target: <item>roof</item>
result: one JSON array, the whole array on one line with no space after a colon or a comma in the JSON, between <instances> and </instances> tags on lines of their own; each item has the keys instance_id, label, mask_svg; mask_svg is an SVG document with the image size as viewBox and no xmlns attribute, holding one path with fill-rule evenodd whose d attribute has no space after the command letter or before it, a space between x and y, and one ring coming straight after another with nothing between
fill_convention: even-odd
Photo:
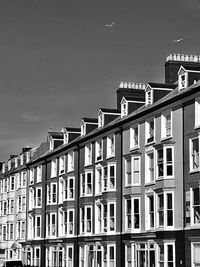
<instances>
[{"instance_id":1,"label":"roof","mask_svg":"<svg viewBox=\"0 0 200 267\"><path fill-rule=\"evenodd\" d=\"M49 136L53 137L54 138L60 139L63 138L63 133L61 132L48 132Z\"/></svg>"},{"instance_id":2,"label":"roof","mask_svg":"<svg viewBox=\"0 0 200 267\"><path fill-rule=\"evenodd\" d=\"M145 104L145 101L141 99L137 99L133 96L124 96L123 98L128 101L136 102L141 101L139 102L144 102Z\"/></svg>"},{"instance_id":3,"label":"roof","mask_svg":"<svg viewBox=\"0 0 200 267\"><path fill-rule=\"evenodd\" d=\"M181 66L187 71L199 71L200 73L200 67L192 66Z\"/></svg>"},{"instance_id":4,"label":"roof","mask_svg":"<svg viewBox=\"0 0 200 267\"><path fill-rule=\"evenodd\" d=\"M143 105L136 110L131 113L127 116L123 118L119 116L103 127L101 128L97 128L92 131L85 136L83 137L78 137L69 143L68 144L64 144L52 151L49 151L41 156L39 157L42 158L45 156L50 156L59 152L67 147L71 147L75 145L81 141L86 141L96 134L98 133L101 134L105 132L113 129L113 127L119 127L123 125L125 123L127 123L132 120L137 119L139 115L143 116L158 108L163 107L163 102L169 104L171 100L172 101L176 101L182 98L187 94L194 90L199 90L200 86L200 81L197 81L197 83L183 90L179 91L177 87L166 95L151 105L147 106Z\"/></svg>"},{"instance_id":5,"label":"roof","mask_svg":"<svg viewBox=\"0 0 200 267\"><path fill-rule=\"evenodd\" d=\"M77 133L81 132L81 129L80 128L70 127L64 127L65 130L69 132L77 132Z\"/></svg>"},{"instance_id":6,"label":"roof","mask_svg":"<svg viewBox=\"0 0 200 267\"><path fill-rule=\"evenodd\" d=\"M96 118L91 118L83 117L81 120L85 121L83 122L92 123L98 123L98 119Z\"/></svg>"},{"instance_id":7,"label":"roof","mask_svg":"<svg viewBox=\"0 0 200 267\"><path fill-rule=\"evenodd\" d=\"M119 109L103 108L100 108L100 112L101 111L104 113L113 113L120 114L121 112L121 110Z\"/></svg>"},{"instance_id":8,"label":"roof","mask_svg":"<svg viewBox=\"0 0 200 267\"><path fill-rule=\"evenodd\" d=\"M152 88L162 88L171 89L175 89L176 87L176 85L172 84L157 83L149 82L148 85Z\"/></svg>"}]
</instances>

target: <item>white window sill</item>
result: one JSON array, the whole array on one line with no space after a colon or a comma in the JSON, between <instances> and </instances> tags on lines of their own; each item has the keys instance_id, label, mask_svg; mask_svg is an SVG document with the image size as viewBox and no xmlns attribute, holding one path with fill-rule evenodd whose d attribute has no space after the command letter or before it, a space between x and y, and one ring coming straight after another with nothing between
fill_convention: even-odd
<instances>
[{"instance_id":1,"label":"white window sill","mask_svg":"<svg viewBox=\"0 0 200 267\"><path fill-rule=\"evenodd\" d=\"M169 136L163 137L162 137L160 141L162 142L168 140L172 138L172 135Z\"/></svg>"},{"instance_id":2,"label":"white window sill","mask_svg":"<svg viewBox=\"0 0 200 267\"><path fill-rule=\"evenodd\" d=\"M155 144L155 140L154 140L150 142L145 142L145 146L149 146Z\"/></svg>"},{"instance_id":3,"label":"white window sill","mask_svg":"<svg viewBox=\"0 0 200 267\"><path fill-rule=\"evenodd\" d=\"M190 169L189 174L198 173L200 170L200 168L192 170L191 171Z\"/></svg>"},{"instance_id":4,"label":"white window sill","mask_svg":"<svg viewBox=\"0 0 200 267\"><path fill-rule=\"evenodd\" d=\"M136 150L140 148L139 144L138 146L132 147L130 147L130 151L132 151Z\"/></svg>"}]
</instances>

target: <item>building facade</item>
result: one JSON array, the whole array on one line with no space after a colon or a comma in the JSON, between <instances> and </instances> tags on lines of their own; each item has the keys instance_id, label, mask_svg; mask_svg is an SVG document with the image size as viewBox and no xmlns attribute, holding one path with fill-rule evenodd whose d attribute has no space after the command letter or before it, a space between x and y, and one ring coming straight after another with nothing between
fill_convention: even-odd
<instances>
[{"instance_id":1,"label":"building facade","mask_svg":"<svg viewBox=\"0 0 200 267\"><path fill-rule=\"evenodd\" d=\"M5 171L5 166L10 164L11 159L3 165L0 183L1 189L1 210L0 225L2 242L1 249L7 258L12 258L12 253L19 250L17 258L21 258L27 266L44 266L117 267L200 266L200 180L199 176L200 166L199 152L200 148L200 56L172 54L167 57L165 64L165 83L149 83L121 82L117 92L116 109L100 108L96 118L82 118L80 128L65 127L59 132L49 132L47 140L32 152L30 158L20 167ZM12 196L13 183L19 184ZM8 212L13 206L13 218ZM26 208L22 205L26 195ZM26 177L20 184L19 177ZM12 199L16 200L17 206L12 204ZM26 170L27 176L21 175Z\"/></svg>"}]
</instances>

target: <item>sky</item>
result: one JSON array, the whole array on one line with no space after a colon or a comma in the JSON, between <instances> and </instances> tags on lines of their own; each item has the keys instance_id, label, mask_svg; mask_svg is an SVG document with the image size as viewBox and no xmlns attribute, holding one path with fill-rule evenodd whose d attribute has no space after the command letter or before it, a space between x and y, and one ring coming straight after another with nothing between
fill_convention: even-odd
<instances>
[{"instance_id":1,"label":"sky","mask_svg":"<svg viewBox=\"0 0 200 267\"><path fill-rule=\"evenodd\" d=\"M145 82L164 82L164 65L166 56L170 53L200 54L200 36L199 32L200 6L200 0L83 0L0 0L0 161L6 161L11 154L20 155L22 147L34 147L45 141L49 130L59 131L64 127L80 127L81 117L96 117L100 108L116 108L116 91L120 81ZM171 41L181 38L185 40L176 43ZM114 21L116 23L111 27L104 27Z\"/></svg>"}]
</instances>

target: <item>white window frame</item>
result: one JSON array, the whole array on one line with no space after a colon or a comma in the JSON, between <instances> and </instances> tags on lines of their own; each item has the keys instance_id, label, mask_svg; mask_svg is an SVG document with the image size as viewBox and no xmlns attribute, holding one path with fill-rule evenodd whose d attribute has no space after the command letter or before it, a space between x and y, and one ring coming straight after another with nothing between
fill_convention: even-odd
<instances>
[{"instance_id":1,"label":"white window frame","mask_svg":"<svg viewBox=\"0 0 200 267\"><path fill-rule=\"evenodd\" d=\"M146 106L153 104L153 90L151 89L147 89L149 90L146 90L145 94L145 98Z\"/></svg>"},{"instance_id":2,"label":"white window frame","mask_svg":"<svg viewBox=\"0 0 200 267\"><path fill-rule=\"evenodd\" d=\"M169 263L168 258L168 246L172 246L173 252L173 261L170 261L170 263L174 264L171 266L175 267L176 263L175 247L175 242L173 241L169 241L171 240L167 241L167 240L163 242L163 244L158 245L158 266L168 266ZM160 245L162 245L164 249L164 257L161 262L160 260Z\"/></svg>"},{"instance_id":3,"label":"white window frame","mask_svg":"<svg viewBox=\"0 0 200 267\"><path fill-rule=\"evenodd\" d=\"M57 158L53 159L51 161L51 178L57 177Z\"/></svg>"},{"instance_id":4,"label":"white window frame","mask_svg":"<svg viewBox=\"0 0 200 267\"><path fill-rule=\"evenodd\" d=\"M106 142L107 144L107 151L106 149L107 153L107 158L111 158L115 156L115 134L113 133L109 135L108 134Z\"/></svg>"},{"instance_id":5,"label":"white window frame","mask_svg":"<svg viewBox=\"0 0 200 267\"><path fill-rule=\"evenodd\" d=\"M65 189L64 196L64 200L74 200L75 198L75 177L73 176L68 176L65 180L64 191ZM70 188L70 183L71 179L73 182L73 188ZM73 192L72 195L74 196L70 196L71 194L70 192L72 191ZM67 190L67 195L66 193Z\"/></svg>"},{"instance_id":6,"label":"white window frame","mask_svg":"<svg viewBox=\"0 0 200 267\"><path fill-rule=\"evenodd\" d=\"M34 168L31 168L29 171L29 175L30 185L34 183Z\"/></svg>"},{"instance_id":7,"label":"white window frame","mask_svg":"<svg viewBox=\"0 0 200 267\"><path fill-rule=\"evenodd\" d=\"M156 119L154 118L150 119L148 119L145 123L145 143L146 145L154 143L156 139ZM153 135L151 137L151 133L152 131L150 131L150 125L153 121ZM152 138L153 138L152 140L148 140Z\"/></svg>"},{"instance_id":8,"label":"white window frame","mask_svg":"<svg viewBox=\"0 0 200 267\"><path fill-rule=\"evenodd\" d=\"M16 188L15 181L15 176L11 176L10 179L10 191L15 191L15 186Z\"/></svg>"},{"instance_id":9,"label":"white window frame","mask_svg":"<svg viewBox=\"0 0 200 267\"><path fill-rule=\"evenodd\" d=\"M66 266L74 266L74 246L72 245L67 245L66 248ZM70 259L69 255L70 253L69 252L70 248L72 251L72 255Z\"/></svg>"},{"instance_id":10,"label":"white window frame","mask_svg":"<svg viewBox=\"0 0 200 267\"><path fill-rule=\"evenodd\" d=\"M103 160L103 139L99 139L101 140L97 140L95 143L95 162L98 162Z\"/></svg>"},{"instance_id":11,"label":"white window frame","mask_svg":"<svg viewBox=\"0 0 200 267\"><path fill-rule=\"evenodd\" d=\"M37 238L41 238L42 231L41 226L41 221L42 223L41 219L41 215L36 215L34 219L35 219L35 228L34 226L35 230L34 228L35 235L34 238L39 239ZM39 225L37 225L37 219L39 219ZM38 233L38 229L39 231L39 236Z\"/></svg>"},{"instance_id":12,"label":"white window frame","mask_svg":"<svg viewBox=\"0 0 200 267\"><path fill-rule=\"evenodd\" d=\"M103 169L102 165L98 164L100 165L96 165L95 172L95 195L99 195L102 194L102 190L103 176ZM100 174L101 172L101 176Z\"/></svg>"},{"instance_id":13,"label":"white window frame","mask_svg":"<svg viewBox=\"0 0 200 267\"><path fill-rule=\"evenodd\" d=\"M140 147L140 124L136 124L138 125L131 126L130 129L130 150L137 149ZM135 141L136 139L137 136L137 142ZM137 130L137 135L136 132L136 128Z\"/></svg>"},{"instance_id":14,"label":"white window frame","mask_svg":"<svg viewBox=\"0 0 200 267\"><path fill-rule=\"evenodd\" d=\"M154 183L155 181L156 165L155 150L153 149L154 150L147 151L145 155L145 183L147 184ZM153 159L153 166L151 166L151 163L150 165L152 159ZM150 154L151 155L153 155L153 157L151 160Z\"/></svg>"},{"instance_id":15,"label":"white window frame","mask_svg":"<svg viewBox=\"0 0 200 267\"><path fill-rule=\"evenodd\" d=\"M196 187L198 188L190 188L190 203L191 219L191 225L194 226L199 226L200 224L200 212L199 214L200 210L200 187ZM199 204L197 205L195 205L194 200L194 190L197 189L198 189L199 197ZM197 206L197 212L195 213L194 211ZM196 217L195 215L196 213ZM196 219L196 221L194 220ZM195 216L195 219L194 218Z\"/></svg>"},{"instance_id":16,"label":"white window frame","mask_svg":"<svg viewBox=\"0 0 200 267\"><path fill-rule=\"evenodd\" d=\"M163 112L161 115L161 140L170 138L172 137L173 129L172 127L173 123L173 114L172 110L170 110ZM168 127L168 120L167 119L169 115L170 117L170 127ZM170 131L168 134L168 128L170 129Z\"/></svg>"},{"instance_id":17,"label":"white window frame","mask_svg":"<svg viewBox=\"0 0 200 267\"><path fill-rule=\"evenodd\" d=\"M92 196L93 194L93 171L85 171L85 172L81 174L80 179L80 196L83 197L88 196ZM89 182L89 177L90 175L91 183L89 183ZM89 193L89 188L90 188L90 192ZM90 184L90 187L89 186Z\"/></svg>"},{"instance_id":18,"label":"white window frame","mask_svg":"<svg viewBox=\"0 0 200 267\"><path fill-rule=\"evenodd\" d=\"M178 76L178 85L179 91L180 91L187 88L188 84L188 72L183 72L182 70L182 74L181 72Z\"/></svg>"},{"instance_id":19,"label":"white window frame","mask_svg":"<svg viewBox=\"0 0 200 267\"><path fill-rule=\"evenodd\" d=\"M200 139L199 135L195 137L190 139L189 142L189 148L190 152L189 154L190 168L190 172L200 171ZM194 156L193 149L193 143L192 143L196 138L198 141L198 153L195 155ZM198 160L196 160L198 164L197 168L195 168L193 167L194 163L194 159L193 159L196 155L197 159Z\"/></svg>"},{"instance_id":20,"label":"white window frame","mask_svg":"<svg viewBox=\"0 0 200 267\"><path fill-rule=\"evenodd\" d=\"M42 187L36 187L35 190L35 207L37 208L41 208L42 206ZM40 191L40 195L41 193L40 198L38 195L38 191Z\"/></svg>"},{"instance_id":21,"label":"white window frame","mask_svg":"<svg viewBox=\"0 0 200 267\"><path fill-rule=\"evenodd\" d=\"M149 193L151 194L147 194L145 200L146 205L145 212L146 210L146 215L145 226L147 230L155 229L156 223L156 206L155 199L156 201L155 194L156 193ZM153 199L153 210L152 212L151 207L150 198ZM153 219L153 225L152 225L151 221L152 223L152 217Z\"/></svg>"},{"instance_id":22,"label":"white window frame","mask_svg":"<svg viewBox=\"0 0 200 267\"><path fill-rule=\"evenodd\" d=\"M68 151L67 158L67 171L68 173L74 171L74 151L70 151L69 153Z\"/></svg>"},{"instance_id":23,"label":"white window frame","mask_svg":"<svg viewBox=\"0 0 200 267\"><path fill-rule=\"evenodd\" d=\"M174 229L175 214L174 197L174 192L172 191L164 191L162 192L157 194L156 197L156 222L157 228L168 229L170 230ZM172 205L171 209L166 206L168 206L167 197L168 194L171 194L172 196ZM172 225L168 225L167 223L168 215L170 212L171 211L172 213L172 217L173 215L172 221ZM159 195L163 195L163 205L162 209L159 209ZM163 223L161 226L159 223L159 212L163 212Z\"/></svg>"},{"instance_id":24,"label":"white window frame","mask_svg":"<svg viewBox=\"0 0 200 267\"><path fill-rule=\"evenodd\" d=\"M47 205L53 205L57 204L57 182L53 182L47 185ZM56 196L56 201L53 201L54 197L52 196L54 195L53 188L55 184L56 194L55 192Z\"/></svg>"},{"instance_id":25,"label":"white window frame","mask_svg":"<svg viewBox=\"0 0 200 267\"><path fill-rule=\"evenodd\" d=\"M40 266L41 262L41 247L39 246L34 246L34 266ZM39 258L36 257L36 251L39 251Z\"/></svg>"},{"instance_id":26,"label":"white window frame","mask_svg":"<svg viewBox=\"0 0 200 267\"><path fill-rule=\"evenodd\" d=\"M59 157L59 175L63 175L65 172L65 155L63 155Z\"/></svg>"},{"instance_id":27,"label":"white window frame","mask_svg":"<svg viewBox=\"0 0 200 267\"><path fill-rule=\"evenodd\" d=\"M111 266L116 267L116 244L108 244L107 247L107 260L108 266ZM110 250L110 248L113 248L114 250L114 259L111 259Z\"/></svg>"},{"instance_id":28,"label":"white window frame","mask_svg":"<svg viewBox=\"0 0 200 267\"><path fill-rule=\"evenodd\" d=\"M193 241L195 242L191 242L191 267L199 266L200 262L200 260L198 261L195 260L194 249L195 245L199 247L200 249L200 242L199 242Z\"/></svg>"},{"instance_id":29,"label":"white window frame","mask_svg":"<svg viewBox=\"0 0 200 267\"><path fill-rule=\"evenodd\" d=\"M128 232L132 232L136 233L141 231L141 200L139 196L130 196L130 198L124 199L125 213L125 231ZM128 213L127 215L127 201L131 201L130 204L131 202L130 214ZM135 203L136 199L138 202L138 212L135 212ZM131 227L127 227L128 221L128 216L131 216L131 223L130 221ZM136 224L135 217L136 215L138 218L138 225L136 228L135 222Z\"/></svg>"},{"instance_id":30,"label":"white window frame","mask_svg":"<svg viewBox=\"0 0 200 267\"><path fill-rule=\"evenodd\" d=\"M42 165L38 165L40 166L37 166L37 172L36 170L37 175L36 178L36 182L41 182L42 180Z\"/></svg>"},{"instance_id":31,"label":"white window frame","mask_svg":"<svg viewBox=\"0 0 200 267\"><path fill-rule=\"evenodd\" d=\"M57 214L56 212L53 212L46 214L46 236L50 238L58 236L57 235ZM55 230L54 228L53 230L52 218L53 216L55 216ZM50 229L49 227L50 235L48 232L48 222L49 224L49 225ZM52 234L53 232L54 229L54 233L56 234ZM48 220L48 219L50 219L49 223Z\"/></svg>"},{"instance_id":32,"label":"white window frame","mask_svg":"<svg viewBox=\"0 0 200 267\"><path fill-rule=\"evenodd\" d=\"M123 118L127 116L128 114L128 103L124 98L121 102L121 118Z\"/></svg>"},{"instance_id":33,"label":"white window frame","mask_svg":"<svg viewBox=\"0 0 200 267\"><path fill-rule=\"evenodd\" d=\"M200 97L197 97L195 100L195 128L199 128L200 126Z\"/></svg>"},{"instance_id":34,"label":"white window frame","mask_svg":"<svg viewBox=\"0 0 200 267\"><path fill-rule=\"evenodd\" d=\"M75 223L74 218L75 220L74 216L75 212L73 208L72 208L65 210L61 210L59 216L60 214L59 218L60 220L59 224L60 236L68 236L66 237L74 236L74 226L75 228L74 221ZM72 222L70 222L70 214L72 214ZM72 233L69 232L71 232L70 230L70 226L72 223ZM66 222L65 220L66 217Z\"/></svg>"},{"instance_id":35,"label":"white window frame","mask_svg":"<svg viewBox=\"0 0 200 267\"><path fill-rule=\"evenodd\" d=\"M166 145L162 147L158 149L157 148L156 155L156 179L174 179L174 174L175 170L174 165L174 146L170 145ZM157 152L161 150L162 150L163 156L163 161L161 162L163 170L163 175L161 176L159 176L159 152ZM167 149L171 149L171 151L172 161L167 161ZM167 168L168 166L172 166L172 175L167 175Z\"/></svg>"},{"instance_id":36,"label":"white window frame","mask_svg":"<svg viewBox=\"0 0 200 267\"><path fill-rule=\"evenodd\" d=\"M102 184L102 192L115 191L116 191L116 163L111 163L111 162L107 164L107 165L103 167L103 174L102 179L103 177ZM114 176L111 176L111 167L115 168L114 169ZM113 184L111 181L112 178L114 183L114 186L111 186L111 184ZM107 170L107 171L104 170L108 169Z\"/></svg>"},{"instance_id":37,"label":"white window frame","mask_svg":"<svg viewBox=\"0 0 200 267\"><path fill-rule=\"evenodd\" d=\"M131 156L131 172L132 186L140 186L141 184L141 157L139 156ZM138 166L139 170L136 170L135 167L135 163L134 165L135 160L138 160ZM138 182L135 181L136 177L135 179L134 174L137 174L138 172Z\"/></svg>"},{"instance_id":38,"label":"white window frame","mask_svg":"<svg viewBox=\"0 0 200 267\"><path fill-rule=\"evenodd\" d=\"M91 205L86 205L80 208L80 234L83 235L91 235L93 231L93 206ZM89 224L87 223L90 222L91 222L90 229L90 231L86 230L89 228L87 228ZM90 218L88 218L87 214L88 216L87 210L90 210ZM83 215L83 209L84 211L84 218ZM84 230L82 229L84 228ZM84 224L84 227L83 226Z\"/></svg>"},{"instance_id":39,"label":"white window frame","mask_svg":"<svg viewBox=\"0 0 200 267\"><path fill-rule=\"evenodd\" d=\"M92 143L85 145L85 166L88 166L92 164Z\"/></svg>"}]
</instances>

